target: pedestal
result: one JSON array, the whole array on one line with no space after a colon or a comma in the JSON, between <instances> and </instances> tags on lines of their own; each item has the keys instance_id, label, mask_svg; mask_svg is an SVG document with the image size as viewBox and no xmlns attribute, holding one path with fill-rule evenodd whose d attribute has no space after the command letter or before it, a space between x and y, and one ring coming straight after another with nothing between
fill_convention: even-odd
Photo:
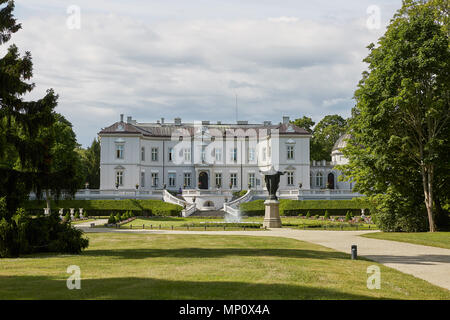
<instances>
[{"instance_id":1,"label":"pedestal","mask_svg":"<svg viewBox=\"0 0 450 320\"><path fill-rule=\"evenodd\" d=\"M279 201L275 200L267 200L264 202L265 206L265 216L263 224L263 227L272 228L281 228L282 224L281 225L281 220L279 214Z\"/></svg>"}]
</instances>

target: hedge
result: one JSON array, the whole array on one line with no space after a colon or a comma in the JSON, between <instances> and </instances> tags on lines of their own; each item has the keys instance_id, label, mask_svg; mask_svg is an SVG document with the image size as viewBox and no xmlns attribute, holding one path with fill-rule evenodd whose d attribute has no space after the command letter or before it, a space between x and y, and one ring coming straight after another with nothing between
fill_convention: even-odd
<instances>
[{"instance_id":1,"label":"hedge","mask_svg":"<svg viewBox=\"0 0 450 320\"><path fill-rule=\"evenodd\" d=\"M52 211L58 212L60 208L63 208L65 213L69 212L70 207L76 210L83 208L84 214L90 216L110 216L110 214L122 214L131 211L134 216L179 216L183 208L181 206L165 202L161 200L141 200L128 199L124 200L68 200L52 201L51 204ZM28 214L42 214L47 202L43 200L32 200L24 202L23 207Z\"/></svg>"},{"instance_id":2,"label":"hedge","mask_svg":"<svg viewBox=\"0 0 450 320\"><path fill-rule=\"evenodd\" d=\"M360 199L344 200L292 200L280 199L280 216L290 216L305 215L309 212L311 216L317 215L324 216L327 210L329 215L346 215L347 211L354 215L361 215L361 209L367 209L365 213L370 213L371 204L367 199L361 198ZM248 216L264 216L264 200L257 200L240 204L240 209L242 214Z\"/></svg>"}]
</instances>

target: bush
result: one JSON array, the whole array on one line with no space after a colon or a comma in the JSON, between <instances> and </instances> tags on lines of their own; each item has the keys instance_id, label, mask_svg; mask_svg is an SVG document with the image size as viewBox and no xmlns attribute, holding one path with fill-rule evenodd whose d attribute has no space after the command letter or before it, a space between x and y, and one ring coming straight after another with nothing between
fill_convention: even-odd
<instances>
[{"instance_id":1,"label":"bush","mask_svg":"<svg viewBox=\"0 0 450 320\"><path fill-rule=\"evenodd\" d=\"M71 221L71 217L70 213L67 213L64 218L64 222L68 222Z\"/></svg>"},{"instance_id":2,"label":"bush","mask_svg":"<svg viewBox=\"0 0 450 320\"><path fill-rule=\"evenodd\" d=\"M108 220L108 224L114 224L116 222L115 219L114 215L111 213Z\"/></svg>"},{"instance_id":3,"label":"bush","mask_svg":"<svg viewBox=\"0 0 450 320\"><path fill-rule=\"evenodd\" d=\"M345 218L346 223L347 222L351 220L352 219L352 215L351 215L350 211L347 211Z\"/></svg>"},{"instance_id":4,"label":"bush","mask_svg":"<svg viewBox=\"0 0 450 320\"><path fill-rule=\"evenodd\" d=\"M78 211L77 211L74 216L75 219L80 219L80 215Z\"/></svg>"},{"instance_id":5,"label":"bush","mask_svg":"<svg viewBox=\"0 0 450 320\"><path fill-rule=\"evenodd\" d=\"M317 214L322 215L324 214L324 209L328 211L330 215L345 215L348 210L356 214L360 214L361 209L366 209L367 215L374 205L365 198L358 198L351 200L292 200L280 199L280 215L285 216L295 216L307 214L308 211L313 215ZM256 200L245 203L241 203L240 208L242 213L247 216L264 216L264 200Z\"/></svg>"},{"instance_id":6,"label":"bush","mask_svg":"<svg viewBox=\"0 0 450 320\"><path fill-rule=\"evenodd\" d=\"M52 208L84 208L84 216L109 216L112 212L115 216L118 213L123 214L129 210L133 216L148 216L152 215L161 216L179 216L183 208L181 206L165 202L161 200L138 200L128 199L126 200L61 200L57 202L53 201L51 203ZM24 207L27 213L33 215L41 214L42 216L43 209L46 205L44 201L33 200L24 202Z\"/></svg>"},{"instance_id":7,"label":"bush","mask_svg":"<svg viewBox=\"0 0 450 320\"><path fill-rule=\"evenodd\" d=\"M328 212L328 210L325 211L324 219L327 220L331 217L330 216Z\"/></svg>"},{"instance_id":8,"label":"bush","mask_svg":"<svg viewBox=\"0 0 450 320\"><path fill-rule=\"evenodd\" d=\"M83 233L82 231L71 226L70 223L65 222L61 223L58 214L54 213L49 216L38 218L33 218L26 216L25 211L19 209L9 222L3 218L0 222L0 257L16 257L22 254L28 254L42 252L54 252L61 253L78 254L89 245L89 241L82 237Z\"/></svg>"},{"instance_id":9,"label":"bush","mask_svg":"<svg viewBox=\"0 0 450 320\"><path fill-rule=\"evenodd\" d=\"M310 211L307 211L306 218L310 218L311 216L311 215Z\"/></svg>"},{"instance_id":10,"label":"bush","mask_svg":"<svg viewBox=\"0 0 450 320\"><path fill-rule=\"evenodd\" d=\"M377 205L372 216L375 222L381 231L388 232L415 232L428 231L429 228L426 210L424 203L419 199L414 203L411 199L405 198L393 192L388 191L386 194L376 196Z\"/></svg>"}]
</instances>

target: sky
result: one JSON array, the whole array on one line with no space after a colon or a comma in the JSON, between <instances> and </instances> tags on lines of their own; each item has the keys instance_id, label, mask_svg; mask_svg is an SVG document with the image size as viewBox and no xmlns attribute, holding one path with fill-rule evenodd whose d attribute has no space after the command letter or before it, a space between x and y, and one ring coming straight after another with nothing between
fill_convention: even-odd
<instances>
[{"instance_id":1,"label":"sky","mask_svg":"<svg viewBox=\"0 0 450 320\"><path fill-rule=\"evenodd\" d=\"M163 117L169 122L178 117L187 122L202 120L234 122L238 119L256 123L265 121L280 122L283 115L294 119L307 116L317 122L327 114L338 114L346 118L355 104L352 97L366 65L362 61L368 54L367 46L381 37L394 13L401 7L401 0L275 0L201 0L167 0L163 1L135 0L16 0L15 16L23 26L7 45L16 44L22 53L29 50L33 56L35 89L25 99L40 99L50 87L60 96L57 110L72 123L79 143L85 147L89 146L100 130L119 120L121 113L140 122L154 122ZM1 45L0 56L4 54L7 46Z\"/></svg>"}]
</instances>

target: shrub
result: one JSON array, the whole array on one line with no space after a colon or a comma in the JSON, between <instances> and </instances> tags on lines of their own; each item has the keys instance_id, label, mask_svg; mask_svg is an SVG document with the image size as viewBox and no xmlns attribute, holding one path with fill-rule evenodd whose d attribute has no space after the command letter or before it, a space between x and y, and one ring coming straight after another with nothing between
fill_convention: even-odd
<instances>
[{"instance_id":1,"label":"shrub","mask_svg":"<svg viewBox=\"0 0 450 320\"><path fill-rule=\"evenodd\" d=\"M78 211L77 211L74 216L75 219L80 219L80 215Z\"/></svg>"},{"instance_id":2,"label":"shrub","mask_svg":"<svg viewBox=\"0 0 450 320\"><path fill-rule=\"evenodd\" d=\"M319 219L319 214L316 214L315 217L315 219Z\"/></svg>"},{"instance_id":3,"label":"shrub","mask_svg":"<svg viewBox=\"0 0 450 320\"><path fill-rule=\"evenodd\" d=\"M280 199L280 215L285 216L296 216L300 214L304 214L308 212L312 215L317 215L315 214L323 215L326 209L330 215L345 215L348 210L358 215L362 209L366 209L367 215L371 209L372 211L372 203L364 197L351 200L292 200ZM244 203L240 205L241 212L247 216L264 216L264 200L256 200L250 202Z\"/></svg>"},{"instance_id":4,"label":"shrub","mask_svg":"<svg viewBox=\"0 0 450 320\"><path fill-rule=\"evenodd\" d=\"M325 211L324 219L327 220L331 217L330 216L328 212L328 210Z\"/></svg>"},{"instance_id":5,"label":"shrub","mask_svg":"<svg viewBox=\"0 0 450 320\"><path fill-rule=\"evenodd\" d=\"M115 217L112 213L111 213L108 220L108 224L114 224L116 222Z\"/></svg>"},{"instance_id":6,"label":"shrub","mask_svg":"<svg viewBox=\"0 0 450 320\"><path fill-rule=\"evenodd\" d=\"M64 222L68 222L71 221L71 217L70 213L67 213L64 218Z\"/></svg>"},{"instance_id":7,"label":"shrub","mask_svg":"<svg viewBox=\"0 0 450 320\"><path fill-rule=\"evenodd\" d=\"M306 218L310 218L311 216L310 211L307 211Z\"/></svg>"},{"instance_id":8,"label":"shrub","mask_svg":"<svg viewBox=\"0 0 450 320\"><path fill-rule=\"evenodd\" d=\"M139 215L146 216L152 215L165 216L178 216L183 208L181 206L165 202L161 200L138 200L128 199L126 200L68 200L52 201L51 204L52 208L84 208L84 216L109 216L112 212L115 216L118 213L122 214L128 211L132 213L133 216ZM45 201L32 200L24 202L24 207L27 213L35 215L40 214L41 216L45 205Z\"/></svg>"},{"instance_id":9,"label":"shrub","mask_svg":"<svg viewBox=\"0 0 450 320\"><path fill-rule=\"evenodd\" d=\"M18 210L11 220L2 219L0 222L0 257L16 257L21 254L28 254L42 252L51 252L77 254L88 246L89 241L82 237L83 233L82 231L71 226L70 223L65 222L61 223L58 214L53 213L49 216L38 218L31 218L26 215L24 210Z\"/></svg>"},{"instance_id":10,"label":"shrub","mask_svg":"<svg viewBox=\"0 0 450 320\"><path fill-rule=\"evenodd\" d=\"M347 222L351 220L352 218L352 216L350 212L348 210L345 217L345 221Z\"/></svg>"}]
</instances>

